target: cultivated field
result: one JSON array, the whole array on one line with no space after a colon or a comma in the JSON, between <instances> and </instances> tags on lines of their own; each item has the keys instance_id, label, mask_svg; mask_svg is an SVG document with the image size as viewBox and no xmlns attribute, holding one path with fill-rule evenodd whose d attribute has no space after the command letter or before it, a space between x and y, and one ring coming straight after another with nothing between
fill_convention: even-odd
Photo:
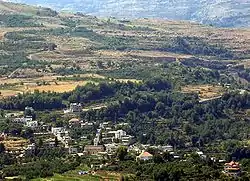
<instances>
[{"instance_id":1,"label":"cultivated field","mask_svg":"<svg viewBox=\"0 0 250 181\"><path fill-rule=\"evenodd\" d=\"M16 138L6 138L8 139L0 142L3 143L7 151L17 151L21 150L26 146L28 145L28 141L24 139Z\"/></svg>"},{"instance_id":2,"label":"cultivated field","mask_svg":"<svg viewBox=\"0 0 250 181\"><path fill-rule=\"evenodd\" d=\"M72 91L78 86L83 86L87 84L88 83L99 83L92 80L93 79L98 80L102 80L106 79L106 77L98 74L79 74L76 76L71 75L67 76L46 76L34 78L0 78L0 86L1 86L0 90L1 94L0 93L0 98L4 98L12 96L14 96L20 93L33 92L37 90L41 92L45 91L46 92L55 92L60 93ZM115 79L111 81L117 81L126 82L130 81L136 83L142 82L140 80L134 79ZM73 80L74 78L82 79L82 78L87 80ZM61 78L63 80L58 80ZM45 85L42 84L44 83ZM40 84L42 85L37 85Z\"/></svg>"},{"instance_id":3,"label":"cultivated field","mask_svg":"<svg viewBox=\"0 0 250 181\"><path fill-rule=\"evenodd\" d=\"M207 100L209 99L213 99L221 96L225 91L223 87L221 86L205 85L194 85L190 86L187 86L182 88L182 92L187 93L196 93L198 94L201 101Z\"/></svg>"},{"instance_id":4,"label":"cultivated field","mask_svg":"<svg viewBox=\"0 0 250 181\"><path fill-rule=\"evenodd\" d=\"M1 97L3 98L17 95L18 93L33 92L36 90L40 91L41 92L45 91L46 92L55 92L59 93L68 92L73 90L78 86L83 86L87 84L88 82L92 82L90 81L80 81L76 82L72 81L68 81L66 82L52 82L48 84L50 85L43 85L39 86L34 83L25 83L24 85L20 86L21 85L15 86L14 86L11 88L4 89L0 89L1 94L0 99Z\"/></svg>"}]
</instances>

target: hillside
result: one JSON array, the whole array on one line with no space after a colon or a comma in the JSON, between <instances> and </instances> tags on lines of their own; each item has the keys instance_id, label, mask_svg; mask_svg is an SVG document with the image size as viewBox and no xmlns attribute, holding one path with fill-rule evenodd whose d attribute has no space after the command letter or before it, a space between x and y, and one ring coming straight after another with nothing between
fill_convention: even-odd
<instances>
[{"instance_id":1,"label":"hillside","mask_svg":"<svg viewBox=\"0 0 250 181\"><path fill-rule=\"evenodd\" d=\"M176 1L168 0L156 0L152 1L148 0L141 0L137 1L127 0L115 0L117 1L109 0L79 0L75 1L69 0L63 0L59 2L52 0L43 1L43 2L36 0L14 0L12 1L45 6L54 8L58 10L77 11L92 15L101 16L105 17L112 16L122 18L160 18L176 20L186 20L195 21L201 23L210 24L223 27L248 27L250 24L250 13L249 9L250 5L250 2L245 0L180 0Z\"/></svg>"},{"instance_id":2,"label":"hillside","mask_svg":"<svg viewBox=\"0 0 250 181\"><path fill-rule=\"evenodd\" d=\"M50 16L56 16L57 14L57 12L52 10L48 8L41 7L31 6L24 4L20 4L10 3L2 1L0 1L0 14L22 14L29 15Z\"/></svg>"},{"instance_id":3,"label":"hillside","mask_svg":"<svg viewBox=\"0 0 250 181\"><path fill-rule=\"evenodd\" d=\"M147 71L151 71L150 75L153 76L160 74L156 69L165 64L175 62L182 63L181 69L185 69L185 66L192 67L197 70L200 67L214 71L220 71L224 75L234 75L238 73L236 77L243 83L247 83L250 78L245 70L240 70L230 69L231 66L249 67L250 39L250 31L246 29L230 29L218 28L185 21L176 21L153 19L120 20L113 18L98 18L81 14L58 13L51 9L11 3L1 2L0 9L1 12L0 17L0 54L0 70L2 78L2 89L0 89L3 97L7 97L15 94L37 90L44 91L52 91L63 92L66 88L69 92L79 85L85 85L88 81L105 79L106 77L110 77L124 81L128 79L135 81L144 79L149 76ZM190 84L193 80L188 80L180 74L175 73L174 79L178 80L181 79L183 85ZM207 76L202 82L205 83L211 83ZM83 74L75 81L74 74ZM176 70L173 69L168 72L171 74ZM61 81L55 83L59 78Z\"/></svg>"},{"instance_id":4,"label":"hillside","mask_svg":"<svg viewBox=\"0 0 250 181\"><path fill-rule=\"evenodd\" d=\"M240 180L250 180L250 143L249 139L250 125L250 30L246 28L220 28L188 21L167 20L156 18L123 19L113 18L101 18L81 13L57 12L53 9L8 2L0 2L0 174L0 178L6 180L82 180L149 180L230 180L231 174L235 179L236 173ZM187 1L181 1L185 7L191 6ZM231 169L225 166L225 162L235 166ZM231 158L239 162L230 162ZM186 13L191 11L185 8Z\"/></svg>"}]
</instances>

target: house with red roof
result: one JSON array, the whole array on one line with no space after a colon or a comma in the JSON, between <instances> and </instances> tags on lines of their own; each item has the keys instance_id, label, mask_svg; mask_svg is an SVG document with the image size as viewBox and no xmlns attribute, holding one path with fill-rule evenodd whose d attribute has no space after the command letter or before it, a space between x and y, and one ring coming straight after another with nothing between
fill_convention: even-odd
<instances>
[{"instance_id":1,"label":"house with red roof","mask_svg":"<svg viewBox=\"0 0 250 181\"><path fill-rule=\"evenodd\" d=\"M239 163L234 161L229 162L231 163L225 163L224 166L224 171L223 171L226 175L231 176L235 176L233 177L238 176L241 174L241 168Z\"/></svg>"},{"instance_id":2,"label":"house with red roof","mask_svg":"<svg viewBox=\"0 0 250 181\"><path fill-rule=\"evenodd\" d=\"M139 161L140 160L145 161L152 160L153 159L153 155L148 152L144 151L140 154L140 155L136 157L136 160Z\"/></svg>"}]
</instances>

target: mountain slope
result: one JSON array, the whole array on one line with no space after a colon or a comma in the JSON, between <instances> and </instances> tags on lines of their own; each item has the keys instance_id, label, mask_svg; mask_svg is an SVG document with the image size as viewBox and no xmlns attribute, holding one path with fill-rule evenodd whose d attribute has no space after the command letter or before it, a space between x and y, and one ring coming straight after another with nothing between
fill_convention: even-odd
<instances>
[{"instance_id":1,"label":"mountain slope","mask_svg":"<svg viewBox=\"0 0 250 181\"><path fill-rule=\"evenodd\" d=\"M250 25L250 1L246 0L177 0L129 0L63 0L59 1L51 0L46 0L42 2L38 0L11 0L14 2L19 2L44 6L53 8L57 10L62 10L77 11L93 15L102 16L113 16L121 18L139 18L143 17L148 18L162 18L178 20L189 20L224 27L246 27Z\"/></svg>"},{"instance_id":2,"label":"mountain slope","mask_svg":"<svg viewBox=\"0 0 250 181\"><path fill-rule=\"evenodd\" d=\"M57 14L57 12L49 8L45 8L41 7L31 6L24 4L20 4L10 3L3 1L0 0L0 13L1 15L6 14L21 14L32 15L49 16L56 16Z\"/></svg>"}]
</instances>

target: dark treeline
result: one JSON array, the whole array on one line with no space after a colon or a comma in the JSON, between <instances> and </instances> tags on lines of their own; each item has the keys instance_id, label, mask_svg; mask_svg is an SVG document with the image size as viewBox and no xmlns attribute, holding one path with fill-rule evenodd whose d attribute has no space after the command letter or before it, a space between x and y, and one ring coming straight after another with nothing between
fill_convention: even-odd
<instances>
[{"instance_id":1,"label":"dark treeline","mask_svg":"<svg viewBox=\"0 0 250 181\"><path fill-rule=\"evenodd\" d=\"M194 55L199 55L216 56L217 58L226 59L231 59L236 56L233 52L227 49L220 45L213 45L200 38L196 37L190 37L186 36L188 37L177 37L170 40L166 43L166 45L158 49L164 51L168 51L182 53Z\"/></svg>"},{"instance_id":2,"label":"dark treeline","mask_svg":"<svg viewBox=\"0 0 250 181\"><path fill-rule=\"evenodd\" d=\"M228 64L227 62L211 61L207 61L195 58L188 58L190 59L186 59L182 61L183 64L187 66L194 67L200 66L202 67L218 70L223 70L227 69L227 64Z\"/></svg>"},{"instance_id":3,"label":"dark treeline","mask_svg":"<svg viewBox=\"0 0 250 181\"><path fill-rule=\"evenodd\" d=\"M35 91L34 94L32 93L18 94L20 95L4 99L0 101L0 108L2 109L9 110L13 109L20 110L25 110L23 109L27 106L30 106L37 110L54 109L63 108L66 106L62 103L62 99L60 95L56 93L47 93L43 92L41 93L37 91Z\"/></svg>"},{"instance_id":4,"label":"dark treeline","mask_svg":"<svg viewBox=\"0 0 250 181\"><path fill-rule=\"evenodd\" d=\"M34 94L30 93L20 94L18 96L5 99L0 101L0 109L14 109L23 110L26 106L30 106L37 110L54 109L64 108L67 106L62 102L65 100L71 102L80 102L84 104L92 101L99 100L111 97L116 97L122 95L129 95L135 92L140 91L154 91L169 90L173 87L169 81L159 78L154 78L156 79L149 80L144 83L138 83L138 84L130 82L126 83L117 82L109 83L101 83L97 85L89 82L86 86L81 87L77 87L74 91L62 94L52 93L51 92L47 93L43 92L35 91Z\"/></svg>"},{"instance_id":5,"label":"dark treeline","mask_svg":"<svg viewBox=\"0 0 250 181\"><path fill-rule=\"evenodd\" d=\"M57 158L58 159L48 160L37 160L33 162L30 162L24 165L25 164L19 165L21 164L12 165L3 169L3 178L6 176L13 176L20 175L25 176L26 179L29 180L33 178L44 177L54 176L54 173L63 173L70 170L74 170L78 165L79 167L79 163L75 161L70 162L68 161L66 162Z\"/></svg>"},{"instance_id":6,"label":"dark treeline","mask_svg":"<svg viewBox=\"0 0 250 181\"><path fill-rule=\"evenodd\" d=\"M248 81L250 81L250 69L246 69L243 71L239 72L239 76L247 80Z\"/></svg>"},{"instance_id":7,"label":"dark treeline","mask_svg":"<svg viewBox=\"0 0 250 181\"><path fill-rule=\"evenodd\" d=\"M30 16L14 14L10 15L11 14L6 15L2 14L0 16L0 21L1 25L8 27L41 27L42 25L31 21L32 19L32 17Z\"/></svg>"}]
</instances>

